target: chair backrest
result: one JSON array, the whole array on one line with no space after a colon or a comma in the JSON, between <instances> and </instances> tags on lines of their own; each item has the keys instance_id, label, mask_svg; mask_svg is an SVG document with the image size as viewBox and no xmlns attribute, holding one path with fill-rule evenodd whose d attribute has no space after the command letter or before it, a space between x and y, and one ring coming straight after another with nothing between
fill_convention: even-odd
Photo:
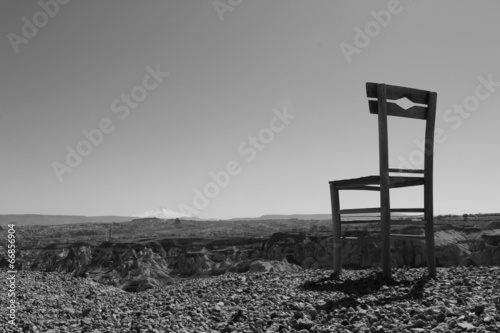
<instances>
[{"instance_id":1,"label":"chair backrest","mask_svg":"<svg viewBox=\"0 0 500 333\"><path fill-rule=\"evenodd\" d=\"M416 172L415 170L403 169L389 169L388 162L388 145L387 122L387 115L425 120L426 124L425 135L424 170L420 170L428 178L432 179L433 158L434 144L434 135L436 112L437 93L429 91L405 87L389 85L378 83L366 82L367 97L369 98L369 109L371 114L378 114L379 123L380 171L382 175L391 172L408 172L412 173ZM408 108L403 108L397 103L406 100L407 104L413 104Z\"/></svg>"},{"instance_id":2,"label":"chair backrest","mask_svg":"<svg viewBox=\"0 0 500 333\"><path fill-rule=\"evenodd\" d=\"M387 115L427 120L427 116L429 109L429 99L431 92L412 88L380 84L368 82L366 85L367 97L370 98L369 105L370 113L374 114L378 114L378 96L379 98L378 86L385 86L387 105ZM394 102L406 99L416 104L409 108L404 108Z\"/></svg>"}]
</instances>

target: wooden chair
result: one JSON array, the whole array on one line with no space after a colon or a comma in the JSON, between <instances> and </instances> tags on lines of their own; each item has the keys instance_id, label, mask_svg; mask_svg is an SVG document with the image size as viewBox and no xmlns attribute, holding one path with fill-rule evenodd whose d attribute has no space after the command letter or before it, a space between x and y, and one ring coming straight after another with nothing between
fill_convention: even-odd
<instances>
[{"instance_id":1,"label":"wooden chair","mask_svg":"<svg viewBox=\"0 0 500 333\"><path fill-rule=\"evenodd\" d=\"M428 270L428 274L433 278L436 274L434 247L433 201L433 156L437 93L410 88L367 82L366 87L370 113L378 115L379 149L379 162L380 174L366 177L328 182L330 186L333 228L333 242L334 246L333 257L334 276L338 276L342 273L341 252L341 242L347 239L341 239L341 225L345 223L360 223L360 221L341 221L341 214L380 213L380 220L365 220L361 223L381 222L382 269L385 276L391 278L391 263L390 242L391 238L416 239L425 240ZM387 116L395 116L426 120L425 135L424 170L390 168L389 165ZM380 207L376 208L346 209L339 209L339 190L364 190L380 192ZM407 208L391 209L389 190L393 188L424 185L424 208ZM391 234L391 213L424 213L425 235L417 235ZM393 102L405 97L416 105L406 110ZM403 175L393 175L394 173Z\"/></svg>"}]
</instances>

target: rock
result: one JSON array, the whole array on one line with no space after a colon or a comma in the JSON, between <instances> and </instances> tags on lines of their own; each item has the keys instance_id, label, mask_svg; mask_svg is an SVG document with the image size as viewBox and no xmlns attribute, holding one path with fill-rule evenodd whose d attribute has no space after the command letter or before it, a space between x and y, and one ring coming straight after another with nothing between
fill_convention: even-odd
<instances>
[{"instance_id":1,"label":"rock","mask_svg":"<svg viewBox=\"0 0 500 333\"><path fill-rule=\"evenodd\" d=\"M64 312L69 314L70 315L75 315L75 310L71 307L72 308L68 307L65 307L63 310Z\"/></svg>"},{"instance_id":2,"label":"rock","mask_svg":"<svg viewBox=\"0 0 500 333\"><path fill-rule=\"evenodd\" d=\"M147 278L140 278L125 282L125 283L119 287L125 291L132 292L142 292L146 290L151 289L159 288L162 284L155 279L150 277L145 277Z\"/></svg>"},{"instance_id":3,"label":"rock","mask_svg":"<svg viewBox=\"0 0 500 333\"><path fill-rule=\"evenodd\" d=\"M307 330L313 327L314 326L314 322L307 319L299 319L297 322L299 329L305 329Z\"/></svg>"},{"instance_id":4,"label":"rock","mask_svg":"<svg viewBox=\"0 0 500 333\"><path fill-rule=\"evenodd\" d=\"M91 308L87 308L83 310L82 313L82 317L84 317L88 315L92 310Z\"/></svg>"},{"instance_id":5,"label":"rock","mask_svg":"<svg viewBox=\"0 0 500 333\"><path fill-rule=\"evenodd\" d=\"M458 323L457 325L462 328L467 330L469 329L473 329L477 328L473 325L467 322L460 322L462 323Z\"/></svg>"},{"instance_id":6,"label":"rock","mask_svg":"<svg viewBox=\"0 0 500 333\"><path fill-rule=\"evenodd\" d=\"M413 325L413 327L420 328L424 327L425 325L425 321L421 319L418 319L418 321L417 319Z\"/></svg>"},{"instance_id":7,"label":"rock","mask_svg":"<svg viewBox=\"0 0 500 333\"><path fill-rule=\"evenodd\" d=\"M278 261L274 260L270 261L264 260L256 260L252 261L249 265L249 273L262 272L277 272L294 271L298 271L302 269L294 264L289 264L286 260Z\"/></svg>"},{"instance_id":8,"label":"rock","mask_svg":"<svg viewBox=\"0 0 500 333\"><path fill-rule=\"evenodd\" d=\"M479 305L475 305L474 309L473 307L473 312L478 316L482 314L484 312L485 306L484 304L477 304Z\"/></svg>"},{"instance_id":9,"label":"rock","mask_svg":"<svg viewBox=\"0 0 500 333\"><path fill-rule=\"evenodd\" d=\"M202 277L220 275L227 272L236 273L247 272L253 262L252 271L259 272L280 271L297 271L298 267L307 268L332 268L332 236L320 236L308 237L303 233L290 233L278 232L264 239L248 238L209 240L185 239L181 242L177 239L165 239L123 244L105 242L98 246L93 246L87 243L79 242L67 245L50 245L43 249L30 252L24 259L26 265L36 269L52 271L70 272L77 276L88 276L98 282L116 286L123 285L132 280L155 279L160 287L173 282L170 276L185 275ZM436 258L438 266L473 265L500 266L500 236L498 224L493 223L486 229L473 228L464 230L448 225L435 227ZM376 235L364 236L363 231L348 231L362 237L358 242L343 242L342 254L344 265L355 267L377 267L380 260L380 245L376 239ZM393 267L425 265L425 244L421 241L395 239L391 244L394 250ZM402 229L400 233L415 234L423 233L421 227L410 226ZM143 290L156 286L156 283L146 283ZM289 264L278 264L273 261L281 262L285 258ZM261 259L264 263L253 263L254 259ZM153 223L162 223L158 220Z\"/></svg>"},{"instance_id":10,"label":"rock","mask_svg":"<svg viewBox=\"0 0 500 333\"><path fill-rule=\"evenodd\" d=\"M300 319L304 317L304 313L300 311L298 311L294 313L294 318L296 319Z\"/></svg>"},{"instance_id":11,"label":"rock","mask_svg":"<svg viewBox=\"0 0 500 333\"><path fill-rule=\"evenodd\" d=\"M432 329L431 332L438 333L446 333L451 331L448 329L448 325L445 323L440 323L440 324Z\"/></svg>"},{"instance_id":12,"label":"rock","mask_svg":"<svg viewBox=\"0 0 500 333\"><path fill-rule=\"evenodd\" d=\"M445 321L446 317L447 316L443 313L439 313L436 318L436 321L439 323L441 323Z\"/></svg>"},{"instance_id":13,"label":"rock","mask_svg":"<svg viewBox=\"0 0 500 333\"><path fill-rule=\"evenodd\" d=\"M83 326L84 325L91 325L92 323L91 319L89 318L85 318L81 320Z\"/></svg>"},{"instance_id":14,"label":"rock","mask_svg":"<svg viewBox=\"0 0 500 333\"><path fill-rule=\"evenodd\" d=\"M311 318L314 319L318 316L318 314L317 310L314 309L310 309L308 313Z\"/></svg>"},{"instance_id":15,"label":"rock","mask_svg":"<svg viewBox=\"0 0 500 333\"><path fill-rule=\"evenodd\" d=\"M230 323L234 322L238 322L241 319L243 319L243 313L242 309L237 309L236 313L234 313L229 321ZM272 316L271 314L271 318L273 318Z\"/></svg>"}]
</instances>

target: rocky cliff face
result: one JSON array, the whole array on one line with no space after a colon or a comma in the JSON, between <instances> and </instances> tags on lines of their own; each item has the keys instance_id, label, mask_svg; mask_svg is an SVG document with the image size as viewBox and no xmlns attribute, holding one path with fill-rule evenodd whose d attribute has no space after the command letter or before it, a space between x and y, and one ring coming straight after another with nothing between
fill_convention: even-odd
<instances>
[{"instance_id":1,"label":"rocky cliff face","mask_svg":"<svg viewBox=\"0 0 500 333\"><path fill-rule=\"evenodd\" d=\"M79 276L88 276L101 283L118 286L127 291L139 291L173 282L173 277L182 276L204 276L251 271L332 268L332 238L328 235L307 235L303 233L284 233L278 232L267 238L242 238L211 240L198 238L153 240L136 243L104 243L96 247L81 242L66 246L52 245L42 250L26 252L22 258L31 269L66 272L72 272ZM460 265L500 265L500 228L484 230L476 229L461 230L451 227L435 231L437 265L446 267ZM355 268L364 268L378 266L380 259L380 243L373 237L362 237L356 241L344 243L342 248L343 266ZM417 267L426 265L425 245L424 241L404 240L393 240L391 245L392 249L393 267L411 266ZM415 228L407 228L404 233L423 233L423 229Z\"/></svg>"}]
</instances>

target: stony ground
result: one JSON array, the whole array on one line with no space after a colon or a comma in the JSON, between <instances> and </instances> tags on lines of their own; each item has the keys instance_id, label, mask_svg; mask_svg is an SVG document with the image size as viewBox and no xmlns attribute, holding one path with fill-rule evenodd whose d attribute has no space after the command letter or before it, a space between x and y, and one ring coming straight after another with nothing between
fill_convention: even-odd
<instances>
[{"instance_id":1,"label":"stony ground","mask_svg":"<svg viewBox=\"0 0 500 333\"><path fill-rule=\"evenodd\" d=\"M17 311L15 325L7 324L7 275L5 271L0 272L2 286L0 332L500 332L500 267L460 267L448 269L439 268L437 279L427 279L425 269L403 269L395 271L392 281L383 279L378 272L371 270L346 270L340 279L333 280L329 278L330 271L308 270L296 273L277 273L232 274L200 279L181 280L164 288L137 293L128 293L116 288L101 286L90 280L57 273L27 272L17 274L16 287Z\"/></svg>"}]
</instances>

